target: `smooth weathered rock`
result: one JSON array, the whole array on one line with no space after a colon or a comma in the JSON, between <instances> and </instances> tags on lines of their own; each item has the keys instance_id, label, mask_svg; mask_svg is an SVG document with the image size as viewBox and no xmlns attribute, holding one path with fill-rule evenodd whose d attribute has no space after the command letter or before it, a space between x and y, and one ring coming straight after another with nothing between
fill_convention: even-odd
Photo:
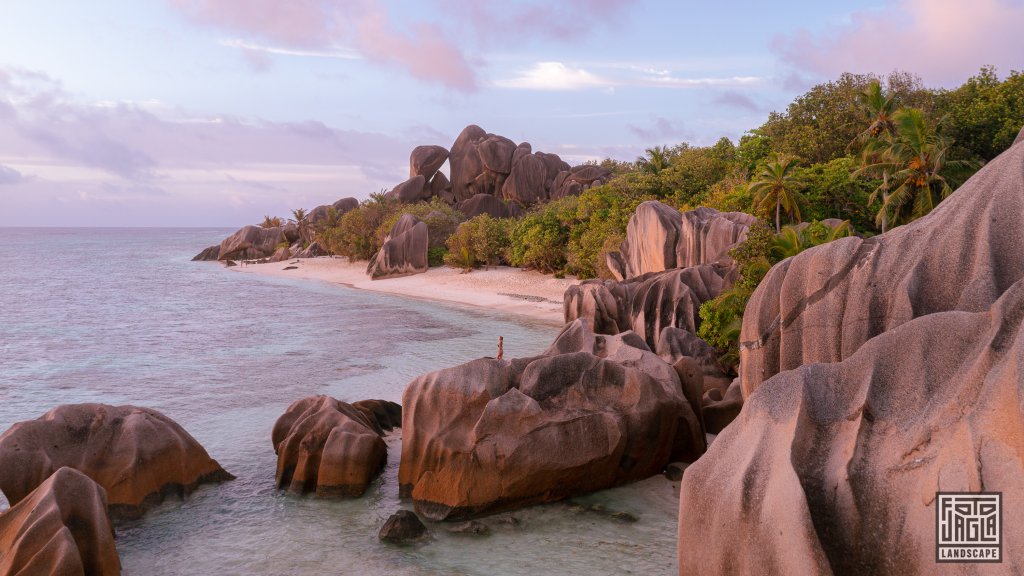
<instances>
[{"instance_id":1,"label":"smooth weathered rock","mask_svg":"<svg viewBox=\"0 0 1024 576\"><path fill-rule=\"evenodd\" d=\"M464 214L467 219L486 213L495 218L507 218L512 216L508 206L498 198L487 194L477 194L469 199L458 204L458 210Z\"/></svg>"},{"instance_id":2,"label":"smooth weathered rock","mask_svg":"<svg viewBox=\"0 0 1024 576\"><path fill-rule=\"evenodd\" d=\"M1014 145L1024 142L1024 127L1022 127L1022 128L1018 135L1014 141Z\"/></svg>"},{"instance_id":3,"label":"smooth weathered rock","mask_svg":"<svg viewBox=\"0 0 1024 576\"><path fill-rule=\"evenodd\" d=\"M641 335L651 349L656 349L662 330L670 326L696 332L699 321L699 307L705 302L716 297L733 284L736 273L734 268L711 264L683 269L674 269L656 273L650 273L621 282L602 280L589 280L570 287L565 291L563 305L566 323L585 317L598 333L613 334L631 330Z\"/></svg>"},{"instance_id":4,"label":"smooth weathered rock","mask_svg":"<svg viewBox=\"0 0 1024 576\"><path fill-rule=\"evenodd\" d=\"M627 279L649 273L675 268L683 268L717 262L728 263L728 251L746 238L747 229L757 220L752 216L738 212L722 213L710 208L703 207L683 213L657 201L641 203L627 225L626 239L621 244L618 257L609 255L608 266L617 279Z\"/></svg>"},{"instance_id":5,"label":"smooth weathered rock","mask_svg":"<svg viewBox=\"0 0 1024 576\"><path fill-rule=\"evenodd\" d=\"M461 535L466 535L481 536L488 535L490 531L489 527L484 523L474 520L463 522L453 526L447 530L449 533Z\"/></svg>"},{"instance_id":6,"label":"smooth weathered rock","mask_svg":"<svg viewBox=\"0 0 1024 576\"><path fill-rule=\"evenodd\" d=\"M340 216L358 207L360 202L356 199L351 197L347 197L338 200L332 205Z\"/></svg>"},{"instance_id":7,"label":"smooth weathered rock","mask_svg":"<svg viewBox=\"0 0 1024 576\"><path fill-rule=\"evenodd\" d=\"M920 316L950 310L974 312L985 310L1024 274L1024 143L1016 145L989 163L927 216L869 239L847 237L805 251L774 266L751 297L744 316L740 341L742 391L745 397L774 374L808 364L839 361L849 357L870 339Z\"/></svg>"},{"instance_id":8,"label":"smooth weathered rock","mask_svg":"<svg viewBox=\"0 0 1024 576\"><path fill-rule=\"evenodd\" d=\"M529 206L539 201L547 199L547 194L545 186L545 181L547 170L544 160L536 154L532 154L523 157L512 167L512 171L502 187L502 197L509 202L516 202L524 206Z\"/></svg>"},{"instance_id":9,"label":"smooth weathered rock","mask_svg":"<svg viewBox=\"0 0 1024 576\"><path fill-rule=\"evenodd\" d=\"M257 226L250 225L242 228L221 242L218 256L222 260L249 259L267 258L276 251L279 244L286 239L281 227L264 228Z\"/></svg>"},{"instance_id":10,"label":"smooth weathered rock","mask_svg":"<svg viewBox=\"0 0 1024 576\"><path fill-rule=\"evenodd\" d=\"M23 499L0 515L0 575L115 576L121 573L120 561L115 546L113 529L107 513L106 492L89 477L71 468L61 467Z\"/></svg>"},{"instance_id":11,"label":"smooth weathered rock","mask_svg":"<svg viewBox=\"0 0 1024 576\"><path fill-rule=\"evenodd\" d=\"M390 431L396 428L400 428L402 420L402 411L400 405L386 400L363 400L352 403L352 407L364 412L366 415L374 420L381 431Z\"/></svg>"},{"instance_id":12,"label":"smooth weathered rock","mask_svg":"<svg viewBox=\"0 0 1024 576\"><path fill-rule=\"evenodd\" d=\"M375 414L379 410L389 430L392 424L388 407L380 401L365 401L359 405L351 405L327 396L311 396L293 403L274 425L272 439L277 458L276 487L301 494L312 492L321 497L361 497L370 482L381 472L386 462L387 448L382 436L384 428Z\"/></svg>"},{"instance_id":13,"label":"smooth weathered rock","mask_svg":"<svg viewBox=\"0 0 1024 576\"><path fill-rule=\"evenodd\" d=\"M288 246L284 246L277 249L271 256L269 260L270 263L286 261L292 257L292 251Z\"/></svg>"},{"instance_id":14,"label":"smooth weathered rock","mask_svg":"<svg viewBox=\"0 0 1024 576\"><path fill-rule=\"evenodd\" d=\"M477 125L469 125L460 133L451 149L449 160L452 191L456 201L461 201L470 198L473 194L469 192L469 186L483 170L484 166L478 151L478 144L487 138L487 133Z\"/></svg>"},{"instance_id":15,"label":"smooth weathered rock","mask_svg":"<svg viewBox=\"0 0 1024 576\"><path fill-rule=\"evenodd\" d=\"M206 248L194 257L193 256L192 261L215 261L219 259L220 245L216 245Z\"/></svg>"},{"instance_id":16,"label":"smooth weathered rock","mask_svg":"<svg viewBox=\"0 0 1024 576\"><path fill-rule=\"evenodd\" d=\"M382 527L378 534L379 540L399 544L420 540L427 535L427 531L426 527L415 513L407 510L401 510L391 515Z\"/></svg>"},{"instance_id":17,"label":"smooth weathered rock","mask_svg":"<svg viewBox=\"0 0 1024 576\"><path fill-rule=\"evenodd\" d=\"M430 181L428 187L430 197L438 197L447 202L450 203L454 202L454 197L448 198L446 195L450 193L451 185L445 174L441 172L437 172Z\"/></svg>"},{"instance_id":18,"label":"smooth weathered rock","mask_svg":"<svg viewBox=\"0 0 1024 576\"><path fill-rule=\"evenodd\" d=\"M392 228L391 232L386 238L381 249L368 263L367 273L373 280L405 276L426 272L428 265L427 253L429 242L428 226L412 215L404 213Z\"/></svg>"},{"instance_id":19,"label":"smooth weathered rock","mask_svg":"<svg viewBox=\"0 0 1024 576\"><path fill-rule=\"evenodd\" d=\"M498 173L507 174L511 172L513 155L517 147L515 143L509 139L501 136L494 135L490 135L479 144L478 151L482 162L485 168Z\"/></svg>"},{"instance_id":20,"label":"smooth weathered rock","mask_svg":"<svg viewBox=\"0 0 1024 576\"><path fill-rule=\"evenodd\" d=\"M449 152L445 147L434 145L424 145L415 147L410 155L410 179L420 175L426 180L430 180L449 157Z\"/></svg>"},{"instance_id":21,"label":"smooth weathered rock","mask_svg":"<svg viewBox=\"0 0 1024 576\"><path fill-rule=\"evenodd\" d=\"M315 258L329 255L328 251L324 249L318 241L315 241L306 248L299 252L296 256L298 258Z\"/></svg>"},{"instance_id":22,"label":"smooth weathered rock","mask_svg":"<svg viewBox=\"0 0 1024 576\"><path fill-rule=\"evenodd\" d=\"M977 311L938 311L910 319L872 338L841 362L813 364L777 374L755 388L737 419L717 437L708 453L687 469L681 485L679 523L679 574L723 575L786 574L973 574L980 565L936 563L936 492L1002 492L1002 562L993 573L1024 572L1024 525L1008 520L1024 517L1024 370L1024 279L1008 287L993 305ZM1008 271L997 267L986 269L995 288ZM988 247L958 234L957 239L974 251ZM860 295L864 299L878 298L881 288ZM937 239L934 235L918 233L921 243ZM975 229L985 227L984 220L975 220Z\"/></svg>"},{"instance_id":23,"label":"smooth weathered rock","mask_svg":"<svg viewBox=\"0 0 1024 576\"><path fill-rule=\"evenodd\" d=\"M709 386L706 378L705 391L702 401L702 416L705 427L707 433L716 434L720 432L727 426L734 421L741 411L743 404L743 397L739 377L724 387L719 386L715 387Z\"/></svg>"},{"instance_id":24,"label":"smooth weathered rock","mask_svg":"<svg viewBox=\"0 0 1024 576\"><path fill-rule=\"evenodd\" d=\"M16 423L0 437L0 488L12 505L18 503L61 467L68 466L86 474L106 490L111 514L118 517L136 517L171 494L186 495L203 483L233 479L182 427L159 412L144 408L98 404L60 405L38 419Z\"/></svg>"},{"instance_id":25,"label":"smooth weathered rock","mask_svg":"<svg viewBox=\"0 0 1024 576\"><path fill-rule=\"evenodd\" d=\"M417 175L397 185L385 195L386 197L403 203L410 204L428 199L429 190L426 186L426 181L423 175Z\"/></svg>"},{"instance_id":26,"label":"smooth weathered rock","mask_svg":"<svg viewBox=\"0 0 1024 576\"><path fill-rule=\"evenodd\" d=\"M670 463L666 468L664 474L668 480L675 482L682 480L686 469L689 465L686 463L680 463Z\"/></svg>"},{"instance_id":27,"label":"smooth weathered rock","mask_svg":"<svg viewBox=\"0 0 1024 576\"><path fill-rule=\"evenodd\" d=\"M693 459L705 449L698 418L685 398L676 371L646 348L640 337L630 333L614 336L595 335L582 319L567 326L543 356L505 361L485 358L419 377L407 387L403 400L403 452L398 476L403 492L412 496L418 512L430 519L455 519L568 497L659 474L670 460Z\"/></svg>"}]
</instances>

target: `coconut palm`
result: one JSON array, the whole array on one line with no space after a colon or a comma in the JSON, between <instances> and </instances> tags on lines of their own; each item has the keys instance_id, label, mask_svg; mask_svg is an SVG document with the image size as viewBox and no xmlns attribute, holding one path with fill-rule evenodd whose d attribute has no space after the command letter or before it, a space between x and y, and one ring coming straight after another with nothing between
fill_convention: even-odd
<instances>
[{"instance_id":1,"label":"coconut palm","mask_svg":"<svg viewBox=\"0 0 1024 576\"><path fill-rule=\"evenodd\" d=\"M267 228L280 227L282 224L281 218L277 217L271 217L265 214L264 221L259 225L263 228Z\"/></svg>"},{"instance_id":2,"label":"coconut palm","mask_svg":"<svg viewBox=\"0 0 1024 576\"><path fill-rule=\"evenodd\" d=\"M309 242L308 232L309 224L307 211L301 207L296 209L292 210L292 217L289 221L296 224L298 229L299 237L305 241Z\"/></svg>"},{"instance_id":3,"label":"coconut palm","mask_svg":"<svg viewBox=\"0 0 1024 576\"><path fill-rule=\"evenodd\" d=\"M774 206L776 234L781 232L781 214L784 209L792 220L799 222L801 218L800 205L806 203L801 191L805 185L797 178L795 171L799 162L796 158L785 156L774 156L766 161L761 165L760 170L750 185L748 191L754 194L754 201L757 208L763 212L769 212Z\"/></svg>"},{"instance_id":4,"label":"coconut palm","mask_svg":"<svg viewBox=\"0 0 1024 576\"><path fill-rule=\"evenodd\" d=\"M897 134L897 126L894 118L898 108L898 102L895 96L886 96L882 90L880 82L876 80L868 85L856 98L865 120L865 128L854 141L861 146L862 161L864 166L874 165L878 163L882 155ZM880 211L877 220L883 234L887 230L889 222L889 209L885 207L889 204L889 174L884 168L880 170L872 170L872 175L881 177L882 182L869 202L872 203L881 195L883 207Z\"/></svg>"},{"instance_id":5,"label":"coconut palm","mask_svg":"<svg viewBox=\"0 0 1024 576\"><path fill-rule=\"evenodd\" d=\"M880 225L897 222L900 218L907 217L911 220L924 216L953 191L947 172L971 168L975 163L959 160L951 160L947 157L953 141L942 136L935 127L930 125L923 111L912 108L898 110L893 116L896 132L891 141L875 145L872 154L874 161L867 164L854 174L879 173L884 174L883 183L869 196L869 204L881 197L882 205L876 220Z\"/></svg>"},{"instance_id":6,"label":"coconut palm","mask_svg":"<svg viewBox=\"0 0 1024 576\"><path fill-rule=\"evenodd\" d=\"M664 146L654 146L656 147L645 149L646 156L637 158L636 165L639 170L652 174L657 174L669 167L670 163L670 152L668 148Z\"/></svg>"}]
</instances>

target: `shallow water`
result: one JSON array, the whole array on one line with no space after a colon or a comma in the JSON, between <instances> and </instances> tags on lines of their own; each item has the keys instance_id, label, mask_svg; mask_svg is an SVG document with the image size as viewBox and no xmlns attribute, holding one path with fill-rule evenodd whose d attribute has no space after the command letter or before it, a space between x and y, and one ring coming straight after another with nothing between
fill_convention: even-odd
<instances>
[{"instance_id":1,"label":"shallow water","mask_svg":"<svg viewBox=\"0 0 1024 576\"><path fill-rule=\"evenodd\" d=\"M202 488L185 500L167 502L138 521L117 526L117 546L127 575L256 574L463 574L467 575L524 574L676 574L675 544L678 485L660 477L578 499L485 518L492 534L482 537L451 535L444 525L430 525L432 538L427 544L402 548L379 543L376 533L390 513L411 503L398 499L397 477L400 431L388 436L389 467L362 499L331 502L274 491L275 456L270 441L271 425L292 401L317 393L352 401L373 397L399 401L406 384L418 374L493 354L500 334L509 358L540 353L556 335L557 326L476 309L377 294L329 284L232 273L217 264L190 262L191 256L232 231L212 229L4 229L7 244L0 257L0 431L18 421L35 418L61 403L92 402L142 405L160 410L186 428L238 480ZM624 523L609 517L616 510L638 516L636 523Z\"/></svg>"}]
</instances>

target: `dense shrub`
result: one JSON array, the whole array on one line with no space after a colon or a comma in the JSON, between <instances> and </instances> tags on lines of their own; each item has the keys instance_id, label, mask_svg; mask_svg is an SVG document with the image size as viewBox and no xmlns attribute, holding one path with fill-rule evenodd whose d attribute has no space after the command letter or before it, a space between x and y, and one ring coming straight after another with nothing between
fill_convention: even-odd
<instances>
[{"instance_id":1,"label":"dense shrub","mask_svg":"<svg viewBox=\"0 0 1024 576\"><path fill-rule=\"evenodd\" d=\"M496 219L487 214L482 214L461 224L447 242L448 251L444 259L446 264L468 270L485 265L492 266L502 264L505 252L510 248L509 233L510 221L506 219Z\"/></svg>"},{"instance_id":2,"label":"dense shrub","mask_svg":"<svg viewBox=\"0 0 1024 576\"><path fill-rule=\"evenodd\" d=\"M522 217L513 223L509 231L510 245L506 252L506 260L513 266L536 270L546 273L563 273L566 265L570 229L578 198L569 197L535 207Z\"/></svg>"}]
</instances>

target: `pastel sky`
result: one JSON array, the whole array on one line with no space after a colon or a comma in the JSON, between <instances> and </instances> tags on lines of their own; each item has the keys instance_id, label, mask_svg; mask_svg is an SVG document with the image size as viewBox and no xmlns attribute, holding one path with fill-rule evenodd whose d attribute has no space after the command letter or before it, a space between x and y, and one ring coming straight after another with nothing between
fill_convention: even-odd
<instances>
[{"instance_id":1,"label":"pastel sky","mask_svg":"<svg viewBox=\"0 0 1024 576\"><path fill-rule=\"evenodd\" d=\"M735 139L813 84L847 71L885 73L898 69L915 72L932 86L954 86L988 63L1003 73L1024 68L1024 0L905 0L805 1L501 0L5 0L0 27L0 225L53 226L235 226L352 196L363 199L408 177L408 154L418 143L447 145L470 122L575 163L606 157L630 160L652 145L713 142L723 135Z\"/></svg>"}]
</instances>

